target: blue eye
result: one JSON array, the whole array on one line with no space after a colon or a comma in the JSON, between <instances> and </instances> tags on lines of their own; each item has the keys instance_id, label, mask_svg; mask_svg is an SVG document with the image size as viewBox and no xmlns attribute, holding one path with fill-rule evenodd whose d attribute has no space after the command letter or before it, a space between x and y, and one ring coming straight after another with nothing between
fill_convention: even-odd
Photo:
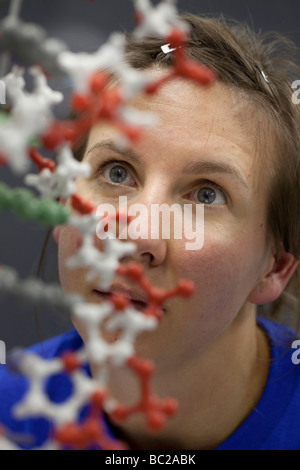
<instances>
[{"instance_id":1,"label":"blue eye","mask_svg":"<svg viewBox=\"0 0 300 470\"><path fill-rule=\"evenodd\" d=\"M104 177L113 183L118 184L130 185L131 187L135 183L133 178L130 173L125 166L123 166L119 164L111 164L105 169L104 173Z\"/></svg>"},{"instance_id":2,"label":"blue eye","mask_svg":"<svg viewBox=\"0 0 300 470\"><path fill-rule=\"evenodd\" d=\"M116 183L122 183L126 180L127 176L127 172L128 173L126 169L120 166L116 166L112 168L109 173L109 176L112 181Z\"/></svg>"},{"instance_id":3,"label":"blue eye","mask_svg":"<svg viewBox=\"0 0 300 470\"><path fill-rule=\"evenodd\" d=\"M204 186L199 189L198 189L193 193L196 200L201 203L203 204L210 205L219 205L226 204L226 198L224 194L221 190L216 187L212 186Z\"/></svg>"}]
</instances>

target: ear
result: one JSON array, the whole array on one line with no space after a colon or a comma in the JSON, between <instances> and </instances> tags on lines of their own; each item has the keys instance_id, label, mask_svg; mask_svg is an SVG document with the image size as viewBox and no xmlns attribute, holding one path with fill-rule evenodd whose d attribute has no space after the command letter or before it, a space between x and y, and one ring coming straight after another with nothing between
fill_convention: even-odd
<instances>
[{"instance_id":1,"label":"ear","mask_svg":"<svg viewBox=\"0 0 300 470\"><path fill-rule=\"evenodd\" d=\"M262 305L273 301L277 299L285 288L293 274L299 263L292 254L283 251L279 256L274 256L274 261L271 269L255 287L248 298L248 301L257 305Z\"/></svg>"},{"instance_id":2,"label":"ear","mask_svg":"<svg viewBox=\"0 0 300 470\"><path fill-rule=\"evenodd\" d=\"M53 231L53 238L58 245L59 242L60 230L60 226L55 226L54 230Z\"/></svg>"}]
</instances>

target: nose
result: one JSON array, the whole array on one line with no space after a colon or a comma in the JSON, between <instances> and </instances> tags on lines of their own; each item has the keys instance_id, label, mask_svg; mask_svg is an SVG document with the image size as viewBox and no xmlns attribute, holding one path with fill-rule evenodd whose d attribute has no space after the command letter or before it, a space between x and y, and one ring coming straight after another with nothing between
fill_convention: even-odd
<instances>
[{"instance_id":1,"label":"nose","mask_svg":"<svg viewBox=\"0 0 300 470\"><path fill-rule=\"evenodd\" d=\"M128 221L127 226L127 239L135 243L136 247L136 251L130 257L131 260L140 262L145 267L156 267L162 264L166 260L169 244L168 237L163 236L161 227L160 216L158 212L154 212L153 208L161 207L163 198L162 190L160 193L160 197L158 198L159 189L153 187L148 190L144 189L139 196L127 206Z\"/></svg>"},{"instance_id":2,"label":"nose","mask_svg":"<svg viewBox=\"0 0 300 470\"><path fill-rule=\"evenodd\" d=\"M155 267L161 265L166 259L169 247L170 233L169 220L166 231L163 227L166 227L161 210L163 206L168 208L167 199L168 194L165 187L157 181L149 185L145 185L143 189L128 200L127 196L119 196L119 199L112 204L101 204L97 209L97 214L108 218L102 220L99 226L99 234L97 228L97 234L100 239L104 235L103 230L109 232L122 241L129 241L135 243L136 251L129 256L122 258L122 262L136 261L147 267ZM102 252L103 246L102 240L94 240L99 248ZM103 215L109 213L108 217Z\"/></svg>"},{"instance_id":3,"label":"nose","mask_svg":"<svg viewBox=\"0 0 300 470\"><path fill-rule=\"evenodd\" d=\"M167 244L166 240L161 239L155 240L147 239L149 240L142 239L138 239L133 241L136 246L136 250L131 257L131 260L136 261L140 263L146 267L156 267L160 265L165 261L167 253ZM126 258L124 261L126 262Z\"/></svg>"},{"instance_id":4,"label":"nose","mask_svg":"<svg viewBox=\"0 0 300 470\"><path fill-rule=\"evenodd\" d=\"M146 267L156 267L164 263L167 256L168 246L168 240L162 237L158 226L155 231L154 228L155 221L151 220L151 208L147 206L143 206L142 212L135 217L131 216L133 207L132 205L129 209L128 240L134 242L136 249L132 255L131 260L139 262Z\"/></svg>"}]
</instances>

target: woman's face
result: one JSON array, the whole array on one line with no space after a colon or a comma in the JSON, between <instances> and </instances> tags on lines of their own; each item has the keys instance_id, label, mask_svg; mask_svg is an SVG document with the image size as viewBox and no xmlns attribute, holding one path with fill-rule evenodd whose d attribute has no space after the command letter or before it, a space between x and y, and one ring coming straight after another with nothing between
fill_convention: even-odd
<instances>
[{"instance_id":1,"label":"woman's face","mask_svg":"<svg viewBox=\"0 0 300 470\"><path fill-rule=\"evenodd\" d=\"M92 177L77 182L78 193L97 204L108 203L118 206L119 196L127 196L127 205L142 204L150 210L153 204L178 204L183 208L185 204L193 205L194 215L198 204L204 205L204 243L201 249L186 250L186 239L176 239L171 235L170 239L136 239L136 253L121 263L136 260L143 265L147 277L155 286L170 289L183 277L192 280L196 289L190 299L174 298L166 303L162 320L157 330L140 336L137 345L141 355L153 358L166 366L194 359L213 341L217 341L237 320L245 317L254 307L250 301L252 292L271 267L272 257L266 230L267 195L269 178L267 168L262 168L257 150L254 119L239 107L234 93L217 83L206 90L188 81L176 80L167 84L154 96L136 98L135 105L138 109L154 113L159 120L157 125L147 131L132 145L130 152L118 149L114 142L118 131L108 125L100 124L92 128L84 158L92 166ZM67 291L80 293L90 302L102 302L102 297L95 292L95 282L87 282L84 269L70 270L65 265L65 260L76 252L79 237L75 230L67 226L61 229L59 243L59 264L62 287ZM142 291L136 285L118 276L113 284L140 297ZM98 239L96 245L101 249L103 243Z\"/></svg>"}]
</instances>

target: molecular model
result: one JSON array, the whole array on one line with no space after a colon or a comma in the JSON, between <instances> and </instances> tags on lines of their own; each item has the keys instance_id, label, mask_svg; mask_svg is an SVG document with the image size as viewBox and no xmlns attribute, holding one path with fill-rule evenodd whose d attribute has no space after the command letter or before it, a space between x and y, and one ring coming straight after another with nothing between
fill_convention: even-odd
<instances>
[{"instance_id":1,"label":"molecular model","mask_svg":"<svg viewBox=\"0 0 300 470\"><path fill-rule=\"evenodd\" d=\"M134 0L136 29L133 33L138 41L149 35L159 38L174 53L174 64L165 79L153 81L148 72L133 69L124 62L125 36L116 32L94 53L73 53L59 40L48 38L46 32L37 25L23 22L19 17L21 0L11 0L9 15L0 22L0 47L3 53L0 78L5 82L10 109L2 114L0 122L0 166L6 165L15 173L22 176L27 187L11 188L0 181L0 210L11 211L18 217L51 227L69 224L80 233L81 243L76 254L67 260L69 269L85 267L88 279L99 279L99 289L109 289L115 275L122 276L138 284L145 294L147 305L143 312L136 310L124 295L115 293L100 304L87 303L79 294L65 294L58 285L47 284L35 278L20 279L15 269L8 266L0 266L0 294L11 293L34 305L50 305L86 326L87 340L79 351L69 351L51 360L20 350L12 355L7 364L15 373L25 376L29 386L24 397L11 410L16 419L43 417L51 423L51 432L42 449L87 449L95 446L100 449L126 449L125 445L107 435L104 413L114 422L120 422L135 412L144 414L146 424L153 432L161 430L165 423L176 411L178 405L173 398L157 398L151 388L151 379L156 366L146 358L137 357L134 344L138 335L159 327L163 303L173 296L190 297L194 286L187 280L182 280L172 289L168 291L152 286L139 263L120 264L121 259L135 252L135 244L130 241L119 240L105 233L102 252L93 245L98 219L94 203L76 194L75 178L87 178L90 173L90 165L76 161L72 149L96 122L108 122L118 130L120 143L130 146L149 126L155 125L155 116L133 109L129 103L137 92L154 93L166 81L179 76L206 86L214 80L213 72L189 60L183 50L189 30L179 18L174 0L164 0L154 7L149 0ZM136 375L140 385L140 397L134 405L126 406L113 398L107 385L108 370L126 366ZM47 75L66 75L71 80L73 93L70 98L70 111L77 116L73 119L60 120L55 117L54 107L64 99L63 94L48 87ZM72 394L62 403L53 402L46 393L45 382L57 374L66 374L72 385ZM0 449L17 449L22 448L11 431L1 426ZM103 324L108 332L118 332L117 339L109 343L100 333ZM26 89L25 71L31 75L33 82L32 91ZM96 364L97 375L92 377L87 371L87 364ZM111 74L117 78L118 86L108 87ZM84 406L89 410L84 417L79 417ZM14 63L11 70L6 70L11 58ZM69 205L59 203L68 199ZM38 197L30 188L38 192Z\"/></svg>"}]
</instances>

